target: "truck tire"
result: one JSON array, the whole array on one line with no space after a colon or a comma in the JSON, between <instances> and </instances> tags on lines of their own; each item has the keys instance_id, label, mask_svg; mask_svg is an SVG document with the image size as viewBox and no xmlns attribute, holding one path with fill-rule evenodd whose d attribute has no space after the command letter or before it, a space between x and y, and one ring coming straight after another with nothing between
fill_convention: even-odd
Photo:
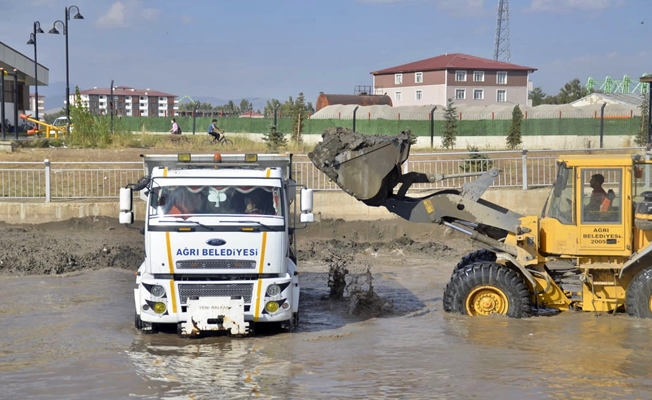
<instances>
[{"instance_id":1,"label":"truck tire","mask_svg":"<svg viewBox=\"0 0 652 400\"><path fill-rule=\"evenodd\" d=\"M140 317L136 312L135 315L135 327L138 331L143 333L144 334L150 334L157 333L158 329L157 325L155 324L151 324L151 329L147 330L143 330L144 323Z\"/></svg>"},{"instance_id":2,"label":"truck tire","mask_svg":"<svg viewBox=\"0 0 652 400\"><path fill-rule=\"evenodd\" d=\"M502 315L513 318L522 318L529 317L532 311L530 293L524 280L513 270L505 266L492 262L479 262L454 272L445 290L443 300L445 311L473 316Z\"/></svg>"},{"instance_id":3,"label":"truck tire","mask_svg":"<svg viewBox=\"0 0 652 400\"><path fill-rule=\"evenodd\" d=\"M626 307L627 313L631 316L639 318L652 318L652 267L649 267L639 272L631 281L628 286L626 294Z\"/></svg>"},{"instance_id":4,"label":"truck tire","mask_svg":"<svg viewBox=\"0 0 652 400\"><path fill-rule=\"evenodd\" d=\"M454 272L476 262L483 262L487 261L491 262L495 262L497 258L495 252L485 249L479 249L468 254L463 257L462 258L455 267Z\"/></svg>"}]
</instances>

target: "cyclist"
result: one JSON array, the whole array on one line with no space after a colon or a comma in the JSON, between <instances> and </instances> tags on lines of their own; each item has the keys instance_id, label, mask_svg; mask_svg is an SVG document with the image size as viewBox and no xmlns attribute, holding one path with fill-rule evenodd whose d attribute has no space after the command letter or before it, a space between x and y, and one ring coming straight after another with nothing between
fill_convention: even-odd
<instances>
[{"instance_id":1,"label":"cyclist","mask_svg":"<svg viewBox=\"0 0 652 400\"><path fill-rule=\"evenodd\" d=\"M220 136L221 134L219 129L217 126L217 120L213 119L211 124L208 129L208 134L213 137L216 141L220 142Z\"/></svg>"}]
</instances>

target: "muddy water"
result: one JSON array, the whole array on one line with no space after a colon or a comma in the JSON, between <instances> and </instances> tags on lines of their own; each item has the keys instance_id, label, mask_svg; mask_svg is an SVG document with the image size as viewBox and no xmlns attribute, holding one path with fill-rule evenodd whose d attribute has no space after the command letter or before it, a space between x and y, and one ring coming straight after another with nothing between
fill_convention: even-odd
<instances>
[{"instance_id":1,"label":"muddy water","mask_svg":"<svg viewBox=\"0 0 652 400\"><path fill-rule=\"evenodd\" d=\"M251 397L289 399L328 398L493 399L648 398L652 395L651 342L652 322L619 316L573 313L520 320L497 318L470 318L443 314L440 297L446 279L428 274L427 260L408 262L399 275L381 271L374 282L379 293L395 302L394 314L374 319L348 315L346 304L321 299L327 294L324 272L317 266L302 273L301 329L294 333L239 339L220 337L186 341L169 334L143 335L133 329L133 274L124 270L106 269L64 277L25 277L0 279L2 334L0 338L0 398L59 399L124 399L128 398L195 399L246 398Z\"/></svg>"}]
</instances>

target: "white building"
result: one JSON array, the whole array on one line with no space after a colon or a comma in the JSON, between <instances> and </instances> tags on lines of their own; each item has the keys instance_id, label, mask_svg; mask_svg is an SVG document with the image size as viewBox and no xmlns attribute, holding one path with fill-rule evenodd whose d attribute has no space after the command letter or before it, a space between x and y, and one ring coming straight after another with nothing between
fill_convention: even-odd
<instances>
[{"instance_id":1,"label":"white building","mask_svg":"<svg viewBox=\"0 0 652 400\"><path fill-rule=\"evenodd\" d=\"M455 104L477 105L482 106L500 103L531 105L529 94L533 87L530 76L537 69L530 67L496 61L459 53L446 54L377 71L371 73L373 77L374 94L386 94L392 98L393 106L446 105L448 99L453 99Z\"/></svg>"},{"instance_id":2,"label":"white building","mask_svg":"<svg viewBox=\"0 0 652 400\"><path fill-rule=\"evenodd\" d=\"M113 93L113 109L115 115L131 116L164 117L175 116L178 112L178 105L176 99L176 95L149 89L136 89L124 86L119 86L114 88ZM80 92L80 100L89 110L93 115L109 115L111 108L111 88L95 88L86 90ZM75 96L71 93L70 100L72 105L75 101Z\"/></svg>"}]
</instances>

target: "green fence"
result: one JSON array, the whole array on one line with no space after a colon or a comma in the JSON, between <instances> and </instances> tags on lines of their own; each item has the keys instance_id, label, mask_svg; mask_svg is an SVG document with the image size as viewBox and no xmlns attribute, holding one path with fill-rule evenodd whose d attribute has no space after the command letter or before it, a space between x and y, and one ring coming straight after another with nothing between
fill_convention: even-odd
<instances>
[{"instance_id":1,"label":"green fence","mask_svg":"<svg viewBox=\"0 0 652 400\"><path fill-rule=\"evenodd\" d=\"M523 120L521 133L525 136L576 135L584 136L600 134L600 119L596 118L551 118L547 119L533 119ZM430 136L430 120L402 120L358 119L356 123L356 131L369 134L395 134L408 129L418 136ZM507 136L511 120L460 120L458 124L458 136ZM231 133L265 133L273 123L273 118L255 118L221 117L218 121L218 126ZM133 131L162 132L170 131L171 125L170 119L161 117L121 117L121 124L126 128ZM635 135L640 126L640 116L631 118L604 119L604 135ZM352 128L354 122L349 119L310 119L305 121L303 134L321 134L326 128L338 126ZM213 119L209 117L199 117L195 120L197 133L205 133ZM184 133L192 133L193 117L177 117L176 119ZM277 129L281 132L288 133L292 131L293 120L289 118L278 118ZM444 128L444 121L437 119L434 123L434 136L440 136Z\"/></svg>"}]
</instances>

